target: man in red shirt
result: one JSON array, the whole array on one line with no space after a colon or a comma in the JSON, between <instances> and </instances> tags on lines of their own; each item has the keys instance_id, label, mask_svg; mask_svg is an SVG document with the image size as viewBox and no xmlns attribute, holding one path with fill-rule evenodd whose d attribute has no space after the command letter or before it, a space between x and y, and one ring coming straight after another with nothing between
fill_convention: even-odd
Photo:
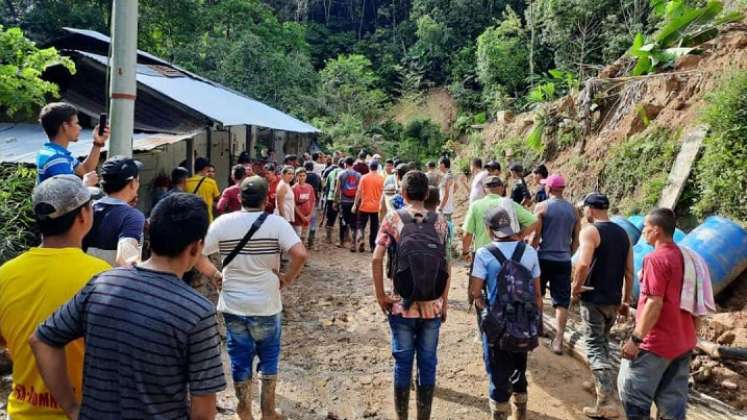
<instances>
[{"instance_id":1,"label":"man in red shirt","mask_svg":"<svg viewBox=\"0 0 747 420\"><path fill-rule=\"evenodd\" d=\"M622 359L618 380L618 390L628 419L649 419L651 403L656 402L659 418L685 420L688 395L689 364L692 351L696 345L695 318L688 312L680 308L684 266L683 254L673 241L675 226L675 216L673 210L661 208L652 211L646 216L643 234L647 242L655 246L655 251L644 258L635 330L631 338L626 341L622 350Z\"/></svg>"},{"instance_id":2,"label":"man in red shirt","mask_svg":"<svg viewBox=\"0 0 747 420\"><path fill-rule=\"evenodd\" d=\"M224 214L236 211L241 210L240 191L240 185L242 180L247 177L245 166L238 164L232 167L232 178L234 185L227 187L223 192L216 207L220 214Z\"/></svg>"}]
</instances>

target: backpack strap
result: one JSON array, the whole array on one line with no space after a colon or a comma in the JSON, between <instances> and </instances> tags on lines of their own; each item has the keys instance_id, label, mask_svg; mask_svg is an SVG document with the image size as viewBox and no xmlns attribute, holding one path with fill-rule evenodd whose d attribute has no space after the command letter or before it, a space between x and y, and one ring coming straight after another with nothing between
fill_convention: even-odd
<instances>
[{"instance_id":1,"label":"backpack strap","mask_svg":"<svg viewBox=\"0 0 747 420\"><path fill-rule=\"evenodd\" d=\"M198 183L195 188L193 192L191 193L195 194L199 191L200 187L207 177L205 176L203 176Z\"/></svg>"},{"instance_id":2,"label":"backpack strap","mask_svg":"<svg viewBox=\"0 0 747 420\"><path fill-rule=\"evenodd\" d=\"M240 251L262 225L267 217L269 213L263 212L253 223L248 231L245 235L227 257L223 261L222 266L225 267L232 262L234 258L238 255Z\"/></svg>"},{"instance_id":3,"label":"backpack strap","mask_svg":"<svg viewBox=\"0 0 747 420\"><path fill-rule=\"evenodd\" d=\"M500 263L502 267L507 261L507 259L499 248L493 244L492 244L487 247L487 249Z\"/></svg>"},{"instance_id":4,"label":"backpack strap","mask_svg":"<svg viewBox=\"0 0 747 420\"><path fill-rule=\"evenodd\" d=\"M520 263L524 253L526 249L526 245L523 241L519 241L512 255L511 260Z\"/></svg>"},{"instance_id":5,"label":"backpack strap","mask_svg":"<svg viewBox=\"0 0 747 420\"><path fill-rule=\"evenodd\" d=\"M402 208L397 210L397 214L398 214L403 224L406 224L413 223L415 220L411 214L404 208Z\"/></svg>"},{"instance_id":6,"label":"backpack strap","mask_svg":"<svg viewBox=\"0 0 747 420\"><path fill-rule=\"evenodd\" d=\"M438 213L432 211L427 214L423 221L425 223L431 224L435 224L438 219Z\"/></svg>"}]
</instances>

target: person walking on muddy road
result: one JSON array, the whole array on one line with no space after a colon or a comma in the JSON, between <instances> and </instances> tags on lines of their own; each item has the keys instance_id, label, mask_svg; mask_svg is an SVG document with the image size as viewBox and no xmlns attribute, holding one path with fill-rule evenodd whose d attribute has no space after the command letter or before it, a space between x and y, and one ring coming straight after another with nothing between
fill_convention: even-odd
<instances>
[{"instance_id":1,"label":"person walking on muddy road","mask_svg":"<svg viewBox=\"0 0 747 420\"><path fill-rule=\"evenodd\" d=\"M150 223L152 257L133 268L118 268L103 273L90 280L83 289L42 323L29 341L41 374L54 399L70 418L118 419L123 418L160 418L166 416L176 418L213 419L216 413L216 393L226 388L214 306L182 280L183 274L192 268L201 256L205 234L209 223L207 208L201 199L191 194L180 193L170 195L159 202L151 214ZM85 340L85 355L83 375L82 401L79 405L74 396L77 391L67 374L65 346L81 337Z\"/></svg>"},{"instance_id":2,"label":"person walking on muddy road","mask_svg":"<svg viewBox=\"0 0 747 420\"><path fill-rule=\"evenodd\" d=\"M281 289L290 285L299 275L307 258L307 251L297 234L287 221L276 215L270 215L264 212L268 189L267 181L263 178L256 176L244 179L241 185L242 210L221 217L212 224L205 240L204 256L196 266L202 274L222 284L217 310L222 313L227 329L227 349L230 359L235 392L238 399L237 414L241 420L251 419L253 362L257 357L260 379L260 402L263 419L270 420L282 418L275 411L275 393L280 355L281 322L282 310ZM291 257L286 275L279 272L281 251ZM218 271L206 256L218 253L223 260L222 272Z\"/></svg>"},{"instance_id":3,"label":"person walking on muddy road","mask_svg":"<svg viewBox=\"0 0 747 420\"><path fill-rule=\"evenodd\" d=\"M340 209L339 205L339 201L337 197L337 178L340 173L344 171L344 159L340 158L337 164L337 166L330 170L325 179L325 185L324 187L326 196L325 205L325 241L328 245L332 243L332 238L333 230L339 214Z\"/></svg>"},{"instance_id":4,"label":"person walking on muddy road","mask_svg":"<svg viewBox=\"0 0 747 420\"><path fill-rule=\"evenodd\" d=\"M549 193L549 199L539 202L534 209L538 221L532 245L538 252L542 275L541 282L541 292L544 297L548 285L555 314L556 329L557 333L551 344L552 351L558 355L562 354L563 335L565 330L571 298L571 278L572 268L571 257L578 247L578 238L581 224L574 206L562 197L566 184L565 179L559 175L552 175L547 180L545 185Z\"/></svg>"},{"instance_id":5,"label":"person walking on muddy road","mask_svg":"<svg viewBox=\"0 0 747 420\"><path fill-rule=\"evenodd\" d=\"M202 198L208 209L209 220L212 222L214 218L214 208L216 203L220 196L220 191L217 183L214 178L210 177L209 173L211 165L207 158L199 157L194 161L194 175L186 180L186 192L194 194Z\"/></svg>"},{"instance_id":6,"label":"person walking on muddy road","mask_svg":"<svg viewBox=\"0 0 747 420\"><path fill-rule=\"evenodd\" d=\"M219 214L224 214L241 210L240 191L240 184L243 179L247 177L246 166L239 164L233 166L231 173L231 177L234 184L224 189L217 204L216 209Z\"/></svg>"},{"instance_id":7,"label":"person walking on muddy road","mask_svg":"<svg viewBox=\"0 0 747 420\"><path fill-rule=\"evenodd\" d=\"M357 216L353 209L360 181L362 177L361 173L354 169L354 160L351 156L345 159L345 170L339 173L337 177L335 196L339 198L340 212L340 242L337 247L343 248L348 238L348 231L352 236L350 252L357 252L358 242L357 227L358 223ZM368 172L368 167L365 171Z\"/></svg>"},{"instance_id":8,"label":"person walking on muddy road","mask_svg":"<svg viewBox=\"0 0 747 420\"><path fill-rule=\"evenodd\" d=\"M297 234L300 238L302 243L306 244L310 231L311 223L315 209L316 201L316 195L313 186L306 182L308 174L303 167L298 167L295 172L296 176L296 183L292 188L295 201L295 205L294 209L295 213L294 220L292 224Z\"/></svg>"},{"instance_id":9,"label":"person walking on muddy road","mask_svg":"<svg viewBox=\"0 0 747 420\"><path fill-rule=\"evenodd\" d=\"M20 420L45 419L67 419L63 407L49 404L51 390L45 384L35 362L28 341L35 328L57 309L75 295L93 276L111 268L106 262L85 254L81 249L82 240L93 224L90 192L74 174L51 176L35 187L32 194L32 205L34 217L42 236L42 243L0 266L0 340L12 356L13 366L11 391L8 396L7 413L11 418ZM80 403L84 355L84 342L76 339L64 348L67 356L63 367L67 372L75 389L74 402Z\"/></svg>"},{"instance_id":10,"label":"person walking on muddy road","mask_svg":"<svg viewBox=\"0 0 747 420\"><path fill-rule=\"evenodd\" d=\"M579 235L579 255L574 274L571 292L574 301L580 299L580 311L584 326L587 355L592 371L596 394L596 402L594 407L584 407L583 411L586 416L592 418L615 418L619 416L618 404L614 399L614 381L615 373L612 366L609 344L609 335L618 315L627 316L632 292L633 268L633 253L630 241L625 231L610 220L608 215L609 201L605 195L595 192L586 196L583 202L585 216L590 223L583 228Z\"/></svg>"},{"instance_id":11,"label":"person walking on muddy road","mask_svg":"<svg viewBox=\"0 0 747 420\"><path fill-rule=\"evenodd\" d=\"M471 185L469 199L470 206L474 202L482 198L486 195L484 188L484 180L488 175L488 171L483 169L483 164L481 158L474 158L471 162Z\"/></svg>"},{"instance_id":12,"label":"person walking on muddy road","mask_svg":"<svg viewBox=\"0 0 747 420\"><path fill-rule=\"evenodd\" d=\"M409 171L401 182L401 192L407 204L404 208L387 214L380 230L372 261L372 271L375 297L380 308L387 317L391 330L391 344L394 361L394 398L396 415L399 420L407 420L413 364L417 355L417 420L429 420L436 382L437 356L440 326L446 319L450 277L450 267L446 257L447 223L438 213L426 211L424 205L428 192L428 179L424 173L417 171ZM392 280L393 290L384 290L384 258L387 253L391 255L387 276Z\"/></svg>"},{"instance_id":13,"label":"person walking on muddy road","mask_svg":"<svg viewBox=\"0 0 747 420\"><path fill-rule=\"evenodd\" d=\"M649 419L652 403L656 404L659 418L684 420L686 416L690 359L697 342L695 316L681 307L685 264L682 251L673 241L676 220L673 210L662 208L651 211L646 217L642 235L648 243L655 246L655 250L644 258L640 294L637 307L635 330L622 348L622 358L618 380L618 390L627 418L631 420Z\"/></svg>"},{"instance_id":14,"label":"person walking on muddy road","mask_svg":"<svg viewBox=\"0 0 747 420\"><path fill-rule=\"evenodd\" d=\"M537 346L541 325L542 297L540 293L540 267L536 251L523 242L509 212L501 206L494 206L485 213L483 220L492 242L477 250L471 274L469 293L479 313L478 320L481 325L484 361L489 380L489 403L493 420L505 420L511 412L513 420L527 420L527 380L526 375L528 352ZM514 306L517 297L527 299L519 306ZM517 314L513 317L504 316L510 310ZM512 335L513 331L520 331L518 340ZM504 326L503 331L498 331L498 325ZM517 319L527 321L526 323L516 322Z\"/></svg>"},{"instance_id":15,"label":"person walking on muddy road","mask_svg":"<svg viewBox=\"0 0 747 420\"><path fill-rule=\"evenodd\" d=\"M293 181L295 173L294 167L290 166L286 166L282 168L281 173L280 180L276 188L275 214L281 217L292 224L295 220L295 197L293 189L291 185Z\"/></svg>"},{"instance_id":16,"label":"person walking on muddy road","mask_svg":"<svg viewBox=\"0 0 747 420\"><path fill-rule=\"evenodd\" d=\"M359 251L364 252L365 234L366 227L370 221L369 243L369 251L373 252L376 242L376 238L379 228L379 217L381 200L384 186L384 178L378 173L379 163L373 159L369 165L370 172L362 177L359 186L353 211L357 213L359 229L358 237L360 238Z\"/></svg>"}]
</instances>

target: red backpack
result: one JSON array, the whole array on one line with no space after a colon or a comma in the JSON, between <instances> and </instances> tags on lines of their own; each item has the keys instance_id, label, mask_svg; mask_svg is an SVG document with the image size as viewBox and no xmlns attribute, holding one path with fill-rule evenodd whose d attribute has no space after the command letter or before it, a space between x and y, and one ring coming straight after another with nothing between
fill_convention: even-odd
<instances>
[{"instance_id":1,"label":"red backpack","mask_svg":"<svg viewBox=\"0 0 747 420\"><path fill-rule=\"evenodd\" d=\"M348 171L345 176L345 177L341 186L341 193L343 197L351 199L355 199L359 183L360 175L353 171Z\"/></svg>"}]
</instances>

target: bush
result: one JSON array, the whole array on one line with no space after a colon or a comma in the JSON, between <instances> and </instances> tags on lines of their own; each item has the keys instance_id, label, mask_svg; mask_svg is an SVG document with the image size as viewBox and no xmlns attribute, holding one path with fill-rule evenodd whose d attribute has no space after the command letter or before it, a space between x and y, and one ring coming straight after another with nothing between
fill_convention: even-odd
<instances>
[{"instance_id":1,"label":"bush","mask_svg":"<svg viewBox=\"0 0 747 420\"><path fill-rule=\"evenodd\" d=\"M486 29L477 39L477 73L480 81L487 92L494 91L500 86L507 92L515 96L525 89L529 67L526 32L523 27L520 18L512 10L508 9L500 25Z\"/></svg>"},{"instance_id":2,"label":"bush","mask_svg":"<svg viewBox=\"0 0 747 420\"><path fill-rule=\"evenodd\" d=\"M698 199L693 210L696 215L702 218L711 213L717 213L747 222L747 140L747 78L747 74L739 73L731 77L717 90L707 97L708 105L704 112L703 119L710 126L711 132L705 140L703 156L696 166L696 180Z\"/></svg>"},{"instance_id":3,"label":"bush","mask_svg":"<svg viewBox=\"0 0 747 420\"><path fill-rule=\"evenodd\" d=\"M602 174L602 191L607 194L613 207L626 214L648 211L656 206L666 182L673 163L679 150L679 134L664 128L654 126L638 135L633 136L611 149Z\"/></svg>"},{"instance_id":4,"label":"bush","mask_svg":"<svg viewBox=\"0 0 747 420\"><path fill-rule=\"evenodd\" d=\"M0 265L16 256L30 247L38 245L40 241L39 235L36 229L32 211L31 195L37 176L36 170L22 166L10 165L2 165L0 169L0 200L0 252Z\"/></svg>"}]
</instances>

